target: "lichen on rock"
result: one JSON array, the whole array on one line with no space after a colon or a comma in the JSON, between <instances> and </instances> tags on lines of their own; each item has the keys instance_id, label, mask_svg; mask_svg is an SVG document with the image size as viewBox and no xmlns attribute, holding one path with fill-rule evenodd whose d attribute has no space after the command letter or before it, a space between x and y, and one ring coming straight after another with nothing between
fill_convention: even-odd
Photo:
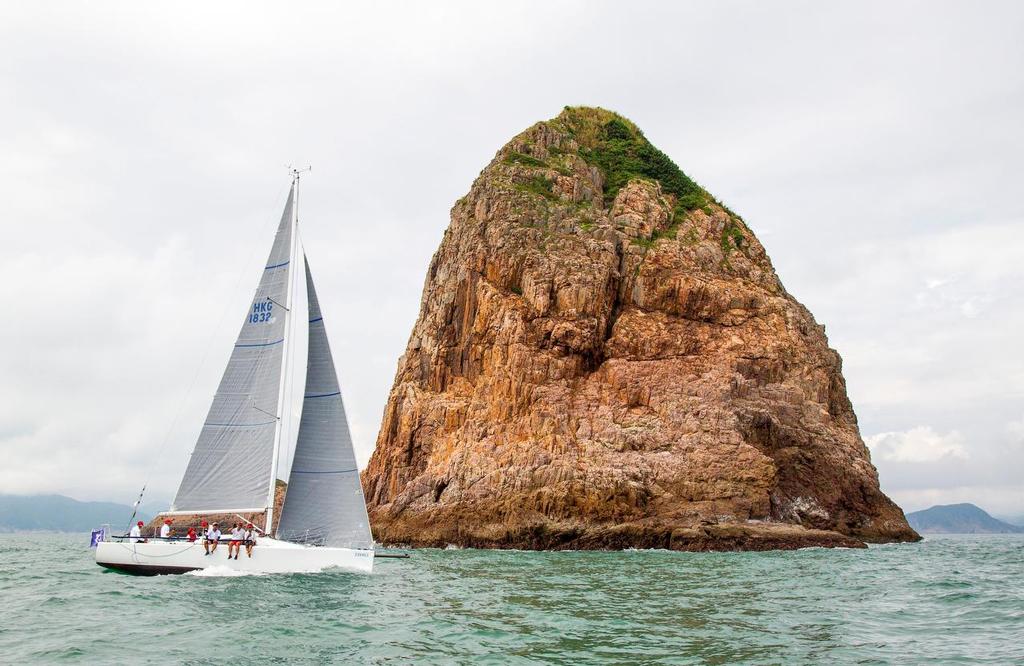
<instances>
[{"instance_id":1,"label":"lichen on rock","mask_svg":"<svg viewBox=\"0 0 1024 666\"><path fill-rule=\"evenodd\" d=\"M363 477L375 536L380 541L427 545L542 548L662 547L697 550L845 545L917 538L898 507L881 492L847 395L839 355L828 346L823 327L783 288L762 246L741 218L712 197L647 140L633 123L605 109L567 108L557 118L531 126L504 146L452 209L450 225L427 273L420 312L396 375L372 459Z\"/></svg>"}]
</instances>

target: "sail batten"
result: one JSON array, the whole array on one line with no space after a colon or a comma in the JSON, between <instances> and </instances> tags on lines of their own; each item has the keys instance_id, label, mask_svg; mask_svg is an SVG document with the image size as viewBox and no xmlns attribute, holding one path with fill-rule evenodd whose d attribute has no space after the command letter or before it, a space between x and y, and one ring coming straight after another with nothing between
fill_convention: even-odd
<instances>
[{"instance_id":1,"label":"sail batten","mask_svg":"<svg viewBox=\"0 0 1024 666\"><path fill-rule=\"evenodd\" d=\"M277 531L278 538L333 547L356 548L372 548L373 544L353 447L345 413L341 391L308 262L304 257L309 313L307 371L302 412L288 486Z\"/></svg>"},{"instance_id":2,"label":"sail batten","mask_svg":"<svg viewBox=\"0 0 1024 666\"><path fill-rule=\"evenodd\" d=\"M290 265L293 246L293 210L295 191L294 186L289 194L276 235L252 301L247 310L243 323L171 508L172 512L206 513L224 507L259 507L261 512L269 506L268 492L273 472L273 455L280 417L280 393L286 348L287 310L279 304L287 302L291 281Z\"/></svg>"}]
</instances>

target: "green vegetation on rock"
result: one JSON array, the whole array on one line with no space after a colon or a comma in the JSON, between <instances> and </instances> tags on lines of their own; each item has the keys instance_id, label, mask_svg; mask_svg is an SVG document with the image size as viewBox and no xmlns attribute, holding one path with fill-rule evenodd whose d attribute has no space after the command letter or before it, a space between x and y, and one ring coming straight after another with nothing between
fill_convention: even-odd
<instances>
[{"instance_id":1,"label":"green vegetation on rock","mask_svg":"<svg viewBox=\"0 0 1024 666\"><path fill-rule=\"evenodd\" d=\"M543 176L538 174L533 176L524 183L515 184L515 188L521 191L539 195L550 200L556 199L557 195L553 192L552 184L548 179Z\"/></svg>"},{"instance_id":2,"label":"green vegetation on rock","mask_svg":"<svg viewBox=\"0 0 1024 666\"><path fill-rule=\"evenodd\" d=\"M546 167L548 166L546 162L532 156L517 152L511 152L506 159L506 162L511 163L519 163L527 166L540 167Z\"/></svg>"},{"instance_id":3,"label":"green vegetation on rock","mask_svg":"<svg viewBox=\"0 0 1024 666\"><path fill-rule=\"evenodd\" d=\"M678 240L686 245L696 245L701 236L687 218L697 211L713 216L724 211L728 216L721 233L720 242L727 266L730 252L737 250L747 253L748 239L743 221L681 170L667 155L650 143L638 127L629 120L611 111L592 107L567 107L557 118L535 125L520 135L520 149L535 152L534 133L542 126L548 126L562 136L552 141L544 141L545 159L511 149L504 155L504 163L539 169L531 175L520 170L510 170L511 180L506 182L519 191L541 197L546 212L550 213L552 204L571 206L581 218L577 223L582 231L591 231L594 221L585 213L593 205L590 199L571 201L561 199L556 193L550 179L555 177L552 171L569 177L584 168L580 160L600 170L604 178L602 196L606 206L610 205L623 187L633 180L657 182L666 198L661 201L672 209L667 226L654 231L649 238L633 240L634 244L649 248L661 239Z\"/></svg>"},{"instance_id":4,"label":"green vegetation on rock","mask_svg":"<svg viewBox=\"0 0 1024 666\"><path fill-rule=\"evenodd\" d=\"M730 218L723 227L721 238L721 245L723 253L727 256L731 251L734 245L736 249L742 250L745 239L741 228L734 220Z\"/></svg>"},{"instance_id":5,"label":"green vegetation on rock","mask_svg":"<svg viewBox=\"0 0 1024 666\"><path fill-rule=\"evenodd\" d=\"M674 195L676 202L673 213L678 220L687 212L706 205L713 200L704 189L691 179L666 155L650 143L635 125L618 115L602 109L567 108L560 117L568 129L581 144L580 154L587 162L597 166L605 177L604 198L608 204L631 179L645 179L658 181L665 193Z\"/></svg>"},{"instance_id":6,"label":"green vegetation on rock","mask_svg":"<svg viewBox=\"0 0 1024 666\"><path fill-rule=\"evenodd\" d=\"M674 223L664 229L655 230L649 238L639 238L633 239L632 243L648 249L654 246L656 242L662 239L667 239L676 240L678 232L678 223Z\"/></svg>"}]
</instances>

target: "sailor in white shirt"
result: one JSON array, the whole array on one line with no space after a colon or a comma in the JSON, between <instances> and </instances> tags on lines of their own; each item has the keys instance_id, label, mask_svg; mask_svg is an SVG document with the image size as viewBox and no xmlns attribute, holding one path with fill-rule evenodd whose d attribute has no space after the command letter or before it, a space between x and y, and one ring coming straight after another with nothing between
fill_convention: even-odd
<instances>
[{"instance_id":1,"label":"sailor in white shirt","mask_svg":"<svg viewBox=\"0 0 1024 666\"><path fill-rule=\"evenodd\" d=\"M215 551L218 545L221 534L218 523L214 522L206 532L204 540L204 544L205 554L208 555Z\"/></svg>"},{"instance_id":2,"label":"sailor in white shirt","mask_svg":"<svg viewBox=\"0 0 1024 666\"><path fill-rule=\"evenodd\" d=\"M231 531L231 538L229 544L229 551L228 556L230 560L233 554L234 559L238 559L241 543L244 537L244 531L242 528L240 523L235 522Z\"/></svg>"},{"instance_id":3,"label":"sailor in white shirt","mask_svg":"<svg viewBox=\"0 0 1024 666\"><path fill-rule=\"evenodd\" d=\"M166 539L171 536L171 529L172 519L165 519L164 523L161 528L160 532L160 536L162 539Z\"/></svg>"},{"instance_id":4,"label":"sailor in white shirt","mask_svg":"<svg viewBox=\"0 0 1024 666\"><path fill-rule=\"evenodd\" d=\"M141 536L141 529L144 524L143 521L138 521L137 524L132 526L129 534L131 543L142 541Z\"/></svg>"}]
</instances>

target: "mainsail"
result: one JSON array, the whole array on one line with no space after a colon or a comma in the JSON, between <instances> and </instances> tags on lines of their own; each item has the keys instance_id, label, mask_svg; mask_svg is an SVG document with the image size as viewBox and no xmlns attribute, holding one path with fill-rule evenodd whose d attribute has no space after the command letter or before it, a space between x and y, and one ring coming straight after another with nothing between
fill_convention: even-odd
<instances>
[{"instance_id":1,"label":"mainsail","mask_svg":"<svg viewBox=\"0 0 1024 666\"><path fill-rule=\"evenodd\" d=\"M277 532L278 537L287 540L335 547L369 548L373 546L362 488L337 376L310 270L304 257L309 311L309 335L307 372L302 413L286 496Z\"/></svg>"},{"instance_id":2,"label":"mainsail","mask_svg":"<svg viewBox=\"0 0 1024 666\"><path fill-rule=\"evenodd\" d=\"M217 513L263 511L269 507L274 470L275 446L279 433L282 370L285 354L289 300L296 186L292 186L269 257L223 376L171 508L176 512Z\"/></svg>"}]
</instances>

